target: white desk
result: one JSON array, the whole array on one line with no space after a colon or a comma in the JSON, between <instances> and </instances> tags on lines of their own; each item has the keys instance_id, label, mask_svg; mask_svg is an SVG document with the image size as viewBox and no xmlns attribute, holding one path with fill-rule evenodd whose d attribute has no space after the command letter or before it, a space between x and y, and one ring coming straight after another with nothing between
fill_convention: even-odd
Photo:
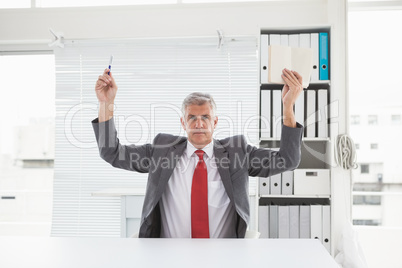
<instances>
[{"instance_id":1,"label":"white desk","mask_svg":"<svg viewBox=\"0 0 402 268\"><path fill-rule=\"evenodd\" d=\"M286 267L309 268L324 268L339 267L320 242L316 240L306 239L141 239L119 238L68 238L0 237L0 267L9 268L19 267L62 268L95 267L99 268L124 267L201 267L205 268L218 267L223 268L244 267L265 267L282 268Z\"/></svg>"}]
</instances>

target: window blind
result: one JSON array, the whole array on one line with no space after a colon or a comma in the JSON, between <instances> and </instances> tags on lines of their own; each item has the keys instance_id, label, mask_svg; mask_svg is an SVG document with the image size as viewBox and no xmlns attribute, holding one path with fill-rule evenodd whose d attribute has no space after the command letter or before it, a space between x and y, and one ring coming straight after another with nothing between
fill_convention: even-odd
<instances>
[{"instance_id":1,"label":"window blind","mask_svg":"<svg viewBox=\"0 0 402 268\"><path fill-rule=\"evenodd\" d=\"M114 56L112 71L118 86L114 116L119 139L122 144L137 144L150 143L157 133L163 132L178 135L186 135L180 124L180 113L182 100L190 93L198 91L211 93L217 104L218 125L213 138L222 138L238 134L243 134L245 126L251 130L247 134L248 141L258 143L258 120L254 119L258 113L258 94L257 41L255 37L235 37L225 38L221 48L217 48L218 42L216 37L199 37L195 38L161 38L126 40L92 40L66 41L65 47L55 49L56 72L56 136L52 236L103 236L118 237L120 233L120 197L93 197L90 193L109 188L118 188L131 187L145 189L147 175L114 168L100 158L91 123L98 115L98 103L94 88L96 80L108 65L110 56ZM255 189L255 179L250 176L250 188Z\"/></svg>"}]
</instances>

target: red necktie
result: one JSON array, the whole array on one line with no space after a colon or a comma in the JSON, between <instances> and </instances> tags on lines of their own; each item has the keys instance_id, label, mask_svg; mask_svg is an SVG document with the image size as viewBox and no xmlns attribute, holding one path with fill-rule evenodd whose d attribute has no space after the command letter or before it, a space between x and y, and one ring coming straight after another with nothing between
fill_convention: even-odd
<instances>
[{"instance_id":1,"label":"red necktie","mask_svg":"<svg viewBox=\"0 0 402 268\"><path fill-rule=\"evenodd\" d=\"M198 156L199 160L195 169L193 177L191 193L191 220L192 238L209 238L209 229L208 206L208 187L207 168L205 163L203 159L204 151L200 150L196 150L195 152Z\"/></svg>"}]
</instances>

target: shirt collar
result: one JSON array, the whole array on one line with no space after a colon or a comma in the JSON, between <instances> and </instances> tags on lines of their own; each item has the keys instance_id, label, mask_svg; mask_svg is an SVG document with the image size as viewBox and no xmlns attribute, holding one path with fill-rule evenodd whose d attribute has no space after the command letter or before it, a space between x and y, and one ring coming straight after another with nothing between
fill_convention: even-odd
<instances>
[{"instance_id":1,"label":"shirt collar","mask_svg":"<svg viewBox=\"0 0 402 268\"><path fill-rule=\"evenodd\" d=\"M203 150L206 154L208 158L211 158L213 155L213 144L214 144L213 140L203 148L200 150ZM194 145L188 140L187 139L187 144L186 151L187 157L190 158L194 153L198 149L194 147Z\"/></svg>"}]
</instances>

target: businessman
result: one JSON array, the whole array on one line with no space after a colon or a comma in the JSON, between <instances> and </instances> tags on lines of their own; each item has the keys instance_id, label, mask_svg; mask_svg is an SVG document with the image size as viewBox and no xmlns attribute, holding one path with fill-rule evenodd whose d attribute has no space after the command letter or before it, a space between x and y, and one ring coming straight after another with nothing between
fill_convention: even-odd
<instances>
[{"instance_id":1,"label":"businessman","mask_svg":"<svg viewBox=\"0 0 402 268\"><path fill-rule=\"evenodd\" d=\"M139 233L139 238L244 238L249 220L250 214L248 187L248 176L266 177L296 168L300 161L300 150L303 127L295 121L293 106L302 90L302 77L296 72L284 69L282 76L286 83L283 88L282 100L283 104L283 121L280 151L274 151L248 145L243 135L233 136L221 140L213 139L213 132L218 123L216 112L216 105L211 95L203 93L192 93L185 98L182 105L181 124L188 137L175 136L163 133L158 134L151 144L137 145L123 145L119 143L113 119L113 107L118 87L111 72L107 68L96 82L95 90L99 103L99 115L92 122L101 158L115 167L148 174L148 178Z\"/></svg>"}]
</instances>

